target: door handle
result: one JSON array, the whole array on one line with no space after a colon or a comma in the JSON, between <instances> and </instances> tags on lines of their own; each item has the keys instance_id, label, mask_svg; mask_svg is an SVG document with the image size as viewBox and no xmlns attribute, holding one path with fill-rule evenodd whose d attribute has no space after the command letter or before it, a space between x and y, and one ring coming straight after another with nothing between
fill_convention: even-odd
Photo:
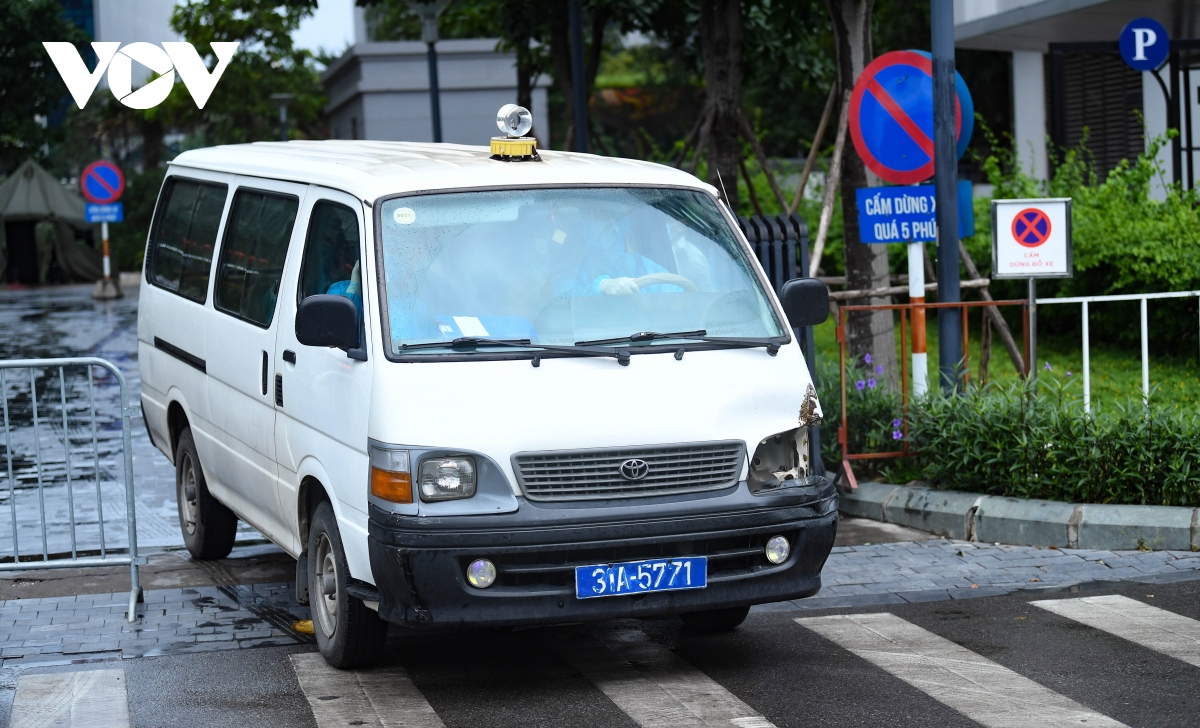
<instances>
[{"instance_id":1,"label":"door handle","mask_svg":"<svg viewBox=\"0 0 1200 728\"><path fill-rule=\"evenodd\" d=\"M269 364L268 353L262 350L261 388L261 394L265 397L268 393L268 370Z\"/></svg>"},{"instance_id":2,"label":"door handle","mask_svg":"<svg viewBox=\"0 0 1200 728\"><path fill-rule=\"evenodd\" d=\"M292 364L296 364L296 353L292 350L288 349L283 351L282 357L285 362Z\"/></svg>"}]
</instances>

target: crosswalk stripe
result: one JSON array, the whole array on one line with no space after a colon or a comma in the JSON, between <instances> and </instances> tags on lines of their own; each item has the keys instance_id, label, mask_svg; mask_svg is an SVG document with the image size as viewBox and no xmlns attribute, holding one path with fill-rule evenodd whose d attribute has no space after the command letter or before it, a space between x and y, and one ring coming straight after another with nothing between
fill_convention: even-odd
<instances>
[{"instance_id":1,"label":"crosswalk stripe","mask_svg":"<svg viewBox=\"0 0 1200 728\"><path fill-rule=\"evenodd\" d=\"M626 714L643 728L731 728L775 728L773 724L681 657L651 640L645 633L635 629L598 629L594 635L573 634L558 644L559 654L593 683Z\"/></svg>"},{"instance_id":2,"label":"crosswalk stripe","mask_svg":"<svg viewBox=\"0 0 1200 728\"><path fill-rule=\"evenodd\" d=\"M796 618L796 622L881 668L988 728L1016 728L1030 725L1059 726L1115 727L1123 725L971 651L889 613L822 616L813 618Z\"/></svg>"},{"instance_id":3,"label":"crosswalk stripe","mask_svg":"<svg viewBox=\"0 0 1200 728\"><path fill-rule=\"evenodd\" d=\"M1030 602L1035 606L1196 666L1200 668L1200 621L1196 620L1119 595L1102 596L1057 600L1045 600Z\"/></svg>"},{"instance_id":4,"label":"crosswalk stripe","mask_svg":"<svg viewBox=\"0 0 1200 728\"><path fill-rule=\"evenodd\" d=\"M290 655L293 668L319 728L330 728L334 726L360 725L375 728L445 728L443 723L401 666L392 666L358 671L340 670L329 666L318 652Z\"/></svg>"},{"instance_id":5,"label":"crosswalk stripe","mask_svg":"<svg viewBox=\"0 0 1200 728\"><path fill-rule=\"evenodd\" d=\"M117 728L130 725L126 678L123 668L23 675L19 678L10 715L10 728L41 728L51 726L75 728Z\"/></svg>"}]
</instances>

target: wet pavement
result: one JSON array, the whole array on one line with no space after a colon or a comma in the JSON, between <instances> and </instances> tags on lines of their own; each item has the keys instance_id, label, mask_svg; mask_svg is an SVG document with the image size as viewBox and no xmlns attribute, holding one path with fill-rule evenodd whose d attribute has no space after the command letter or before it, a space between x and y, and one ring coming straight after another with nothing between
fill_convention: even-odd
<instances>
[{"instance_id":1,"label":"wet pavement","mask_svg":"<svg viewBox=\"0 0 1200 728\"><path fill-rule=\"evenodd\" d=\"M61 372L58 368L40 368L31 373L29 369L5 369L3 382L8 418L6 454L11 453L11 479L7 456L0 463L0 561L10 561L15 550L26 560L44 555L99 554L101 549L123 551L127 548L126 508L118 378L100 368L92 368L90 380L84 367L70 367ZM93 301L89 285L0 291L0 360L85 356L102 358L116 365L126 379L128 403L132 410L131 435L138 545L143 548L182 548L174 495L174 466L150 442L140 415L137 358L137 287L126 288L126 297L112 301ZM262 540L257 532L243 524L239 528L239 541ZM37 435L33 427L34 402L29 393L37 387ZM43 463L40 483L35 465L39 457ZM44 536L41 527L43 511L47 525ZM14 548L13 522L17 530Z\"/></svg>"}]
</instances>

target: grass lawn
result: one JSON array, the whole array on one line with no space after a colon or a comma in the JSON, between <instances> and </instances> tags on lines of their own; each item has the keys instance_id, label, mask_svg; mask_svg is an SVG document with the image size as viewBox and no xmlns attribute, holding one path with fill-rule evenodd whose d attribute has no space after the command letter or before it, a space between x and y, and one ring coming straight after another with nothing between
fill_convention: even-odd
<instances>
[{"instance_id":1,"label":"grass lawn","mask_svg":"<svg viewBox=\"0 0 1200 728\"><path fill-rule=\"evenodd\" d=\"M1142 375L1140 349L1100 348L1096 340L1101 333L1093 329L1090 356L1091 367L1090 376L1092 406L1103 408L1109 403L1141 399ZM1195 407L1200 404L1200 352L1188 359L1154 357L1154 341L1151 341L1149 369L1152 396L1160 402L1180 407ZM1065 389L1067 396L1082 400L1082 343L1079 339L1056 338L1040 338L1038 344L1039 379L1070 377L1070 386ZM1019 378L999 338L993 329L993 342L989 368L990 379L1002 385L1018 382ZM826 366L831 362L836 372L838 353L834 318L814 330L819 359ZM972 382L979 381L980 343L980 309L972 309L970 316L970 377ZM937 381L938 354L936 318L930 314L927 324L929 379L931 384ZM1019 327L1012 330L1018 346L1022 346L1022 333ZM899 320L897 316L896 332L899 355ZM1051 370L1044 369L1048 362Z\"/></svg>"}]
</instances>

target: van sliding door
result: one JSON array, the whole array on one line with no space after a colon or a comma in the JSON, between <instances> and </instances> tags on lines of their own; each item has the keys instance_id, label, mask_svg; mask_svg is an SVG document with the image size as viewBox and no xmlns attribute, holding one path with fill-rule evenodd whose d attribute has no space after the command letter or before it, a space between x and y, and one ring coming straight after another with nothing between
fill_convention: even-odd
<instances>
[{"instance_id":1,"label":"van sliding door","mask_svg":"<svg viewBox=\"0 0 1200 728\"><path fill-rule=\"evenodd\" d=\"M277 313L280 285L288 252L295 234L296 218L308 188L302 185L240 177L233 197L216 268L213 303L216 310L207 329L208 404L222 454L207 465L229 494L228 503L246 521L285 549L291 542L290 529L285 525L276 493L275 400L284 394L279 389L273 359L280 318Z\"/></svg>"}]
</instances>

